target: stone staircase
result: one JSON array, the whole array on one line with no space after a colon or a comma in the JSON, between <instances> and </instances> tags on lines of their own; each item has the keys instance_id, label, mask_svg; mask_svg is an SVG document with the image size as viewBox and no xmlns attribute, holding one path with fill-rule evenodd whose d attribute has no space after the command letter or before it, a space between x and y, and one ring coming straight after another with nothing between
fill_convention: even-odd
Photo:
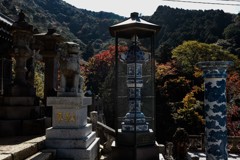
<instances>
[{"instance_id":1,"label":"stone staircase","mask_svg":"<svg viewBox=\"0 0 240 160\"><path fill-rule=\"evenodd\" d=\"M33 155L25 159L28 160L54 160L55 158L55 151L53 150L44 150L40 151Z\"/></svg>"},{"instance_id":2,"label":"stone staircase","mask_svg":"<svg viewBox=\"0 0 240 160\"><path fill-rule=\"evenodd\" d=\"M45 149L45 136L37 137L25 137L20 136L22 137L16 137L0 138L0 159L3 160L51 160L55 159L55 152L57 151L53 150Z\"/></svg>"}]
</instances>

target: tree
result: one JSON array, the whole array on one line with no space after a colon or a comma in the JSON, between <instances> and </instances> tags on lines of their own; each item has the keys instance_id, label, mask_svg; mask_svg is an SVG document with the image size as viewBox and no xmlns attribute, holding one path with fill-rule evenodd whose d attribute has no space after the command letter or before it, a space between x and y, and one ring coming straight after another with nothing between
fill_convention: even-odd
<instances>
[{"instance_id":1,"label":"tree","mask_svg":"<svg viewBox=\"0 0 240 160\"><path fill-rule=\"evenodd\" d=\"M88 63L84 68L85 83L88 90L91 90L96 96L99 92L99 89L105 80L109 72L109 69L112 67L114 58L114 54L109 51L111 50L105 50L107 51L102 51L102 52L93 56L93 57L89 59Z\"/></svg>"},{"instance_id":2,"label":"tree","mask_svg":"<svg viewBox=\"0 0 240 160\"><path fill-rule=\"evenodd\" d=\"M194 73L195 64L201 61L232 61L236 62L238 61L237 56L233 55L229 51L225 50L221 47L215 44L208 44L195 41L186 41L181 45L180 45L173 50L172 52L173 56L172 57L176 60L177 64L177 68L185 74L190 75ZM234 64L238 65L238 62Z\"/></svg>"},{"instance_id":3,"label":"tree","mask_svg":"<svg viewBox=\"0 0 240 160\"><path fill-rule=\"evenodd\" d=\"M106 121L106 124L109 126L114 127L114 114L113 116L114 110L114 79L114 66L115 50L115 46L109 46L108 50L103 51L100 53L95 55L91 58L89 60L87 65L83 67L83 71L85 78L86 87L92 91L94 95L99 95L99 96L101 100L101 104L104 104L103 108ZM118 50L119 54L127 51L127 47L125 46L119 46Z\"/></svg>"},{"instance_id":4,"label":"tree","mask_svg":"<svg viewBox=\"0 0 240 160\"><path fill-rule=\"evenodd\" d=\"M201 111L203 110L203 104L202 99L200 100L198 100L196 94L200 94L203 93L203 89L202 88L197 86L193 86L191 92L187 93L185 97L183 98L182 102L182 106L179 108L177 110L173 115L174 118L179 127L183 127L184 128L191 134L197 134L202 132L203 131L204 119Z\"/></svg>"},{"instance_id":5,"label":"tree","mask_svg":"<svg viewBox=\"0 0 240 160\"><path fill-rule=\"evenodd\" d=\"M110 72L111 68L113 68L114 61L115 55L115 46L109 46L108 50L105 50L95 55L89 59L88 63L84 67L83 71L85 78L85 83L87 87L87 89L90 89L95 95L99 94L99 90L104 82L106 78ZM119 46L118 50L120 51L118 52L123 52L127 50L127 47L123 46Z\"/></svg>"},{"instance_id":6,"label":"tree","mask_svg":"<svg viewBox=\"0 0 240 160\"><path fill-rule=\"evenodd\" d=\"M232 136L240 136L240 97L240 76L238 72L234 71L235 72L231 72L228 76L226 85L227 85L226 89L227 97L227 119L227 124L228 134Z\"/></svg>"}]
</instances>

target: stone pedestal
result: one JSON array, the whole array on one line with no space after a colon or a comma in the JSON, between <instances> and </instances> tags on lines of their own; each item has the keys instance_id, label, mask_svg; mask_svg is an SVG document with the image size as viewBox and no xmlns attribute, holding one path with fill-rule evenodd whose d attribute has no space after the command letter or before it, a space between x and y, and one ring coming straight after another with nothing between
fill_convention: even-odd
<instances>
[{"instance_id":1,"label":"stone pedestal","mask_svg":"<svg viewBox=\"0 0 240 160\"><path fill-rule=\"evenodd\" d=\"M44 134L45 132L45 120L46 119L41 116L41 109L38 103L38 99L35 97L2 97L2 99L0 103L0 136L14 136L31 135L35 135Z\"/></svg>"},{"instance_id":2,"label":"stone pedestal","mask_svg":"<svg viewBox=\"0 0 240 160\"><path fill-rule=\"evenodd\" d=\"M87 106L91 104L92 99L88 97L84 97L80 96L81 97L47 97L47 105L53 106L53 116L52 123L53 121L52 127L46 130L46 144L47 148L56 149L57 153L56 154L57 158L65 159L84 160L95 160L98 156L99 142L99 138L96 138L96 133L92 131L92 125L87 123Z\"/></svg>"},{"instance_id":3,"label":"stone pedestal","mask_svg":"<svg viewBox=\"0 0 240 160\"><path fill-rule=\"evenodd\" d=\"M115 142L113 142L112 146L112 150L111 155L109 159L112 160L159 160L159 147L155 145L144 146L140 147L136 147L136 148L132 146L126 147L127 146L117 147L115 146Z\"/></svg>"},{"instance_id":4,"label":"stone pedestal","mask_svg":"<svg viewBox=\"0 0 240 160\"><path fill-rule=\"evenodd\" d=\"M120 146L132 146L136 145L139 146L154 145L155 143L155 135L152 129L148 129L150 130L146 132L135 132L137 133L131 132L124 132L120 129L118 130L117 145Z\"/></svg>"},{"instance_id":5,"label":"stone pedestal","mask_svg":"<svg viewBox=\"0 0 240 160\"><path fill-rule=\"evenodd\" d=\"M233 63L228 61L210 61L206 62L201 62L196 65L204 71L204 83L205 87L204 98L204 104L206 119L205 133L206 139L206 159L213 160L213 159L224 160L228 160L227 143L227 130L226 123L227 119L226 112L226 82L227 72L226 74L227 68Z\"/></svg>"}]
</instances>

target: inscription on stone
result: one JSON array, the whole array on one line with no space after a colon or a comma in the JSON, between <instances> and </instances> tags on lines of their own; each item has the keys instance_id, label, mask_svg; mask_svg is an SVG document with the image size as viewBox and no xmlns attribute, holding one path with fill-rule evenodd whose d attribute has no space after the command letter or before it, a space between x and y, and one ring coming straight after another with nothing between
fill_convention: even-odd
<instances>
[{"instance_id":1,"label":"inscription on stone","mask_svg":"<svg viewBox=\"0 0 240 160\"><path fill-rule=\"evenodd\" d=\"M62 121L67 122L75 122L76 120L76 114L75 113L65 112L57 112L56 114L57 122L64 122Z\"/></svg>"}]
</instances>

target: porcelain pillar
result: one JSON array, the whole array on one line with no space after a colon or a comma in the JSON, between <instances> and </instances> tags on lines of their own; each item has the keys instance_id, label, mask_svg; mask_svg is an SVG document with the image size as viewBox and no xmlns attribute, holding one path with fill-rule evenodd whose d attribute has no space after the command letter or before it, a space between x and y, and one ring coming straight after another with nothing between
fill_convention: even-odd
<instances>
[{"instance_id":1,"label":"porcelain pillar","mask_svg":"<svg viewBox=\"0 0 240 160\"><path fill-rule=\"evenodd\" d=\"M205 118L206 122L205 129L205 134L206 142L205 146L206 152L206 160L228 160L227 143L227 138L226 115L226 82L227 72L226 74L227 68L233 63L228 61L207 61L205 62L201 62L196 65L203 70L204 74L204 83L205 87L204 98Z\"/></svg>"}]
</instances>

